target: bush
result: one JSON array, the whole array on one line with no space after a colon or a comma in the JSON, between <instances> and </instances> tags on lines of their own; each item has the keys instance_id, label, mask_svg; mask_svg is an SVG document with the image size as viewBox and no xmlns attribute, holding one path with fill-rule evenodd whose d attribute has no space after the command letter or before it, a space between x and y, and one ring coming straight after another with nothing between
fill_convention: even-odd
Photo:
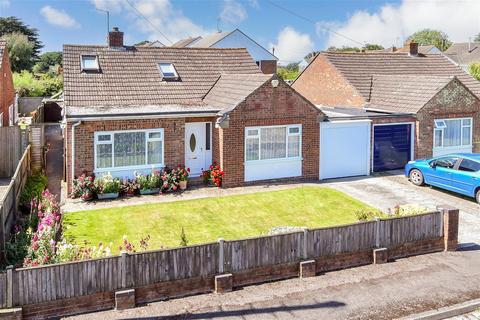
<instances>
[{"instance_id":1,"label":"bush","mask_svg":"<svg viewBox=\"0 0 480 320\"><path fill-rule=\"evenodd\" d=\"M189 242L183 227L182 227L181 231L180 240L180 246L184 247L187 246L188 246L188 242Z\"/></svg>"},{"instance_id":2,"label":"bush","mask_svg":"<svg viewBox=\"0 0 480 320\"><path fill-rule=\"evenodd\" d=\"M157 170L153 170L151 174L146 175L136 172L135 175L136 182L138 185L140 190L149 190L156 189L161 187L161 172Z\"/></svg>"},{"instance_id":3,"label":"bush","mask_svg":"<svg viewBox=\"0 0 480 320\"><path fill-rule=\"evenodd\" d=\"M210 169L202 171L202 176L204 180L204 182L209 184L213 184L218 187L222 186L224 176L224 172L216 162L215 162L208 168Z\"/></svg>"},{"instance_id":4,"label":"bush","mask_svg":"<svg viewBox=\"0 0 480 320\"><path fill-rule=\"evenodd\" d=\"M94 175L88 175L84 172L81 176L73 180L73 189L71 194L72 198L80 198L85 201L92 200L96 194L95 183L95 179Z\"/></svg>"},{"instance_id":5,"label":"bush","mask_svg":"<svg viewBox=\"0 0 480 320\"><path fill-rule=\"evenodd\" d=\"M20 207L27 209L26 213L30 211L30 203L32 199L39 198L44 190L46 189L48 182L47 177L41 172L37 172L27 178L27 180L23 190L20 196Z\"/></svg>"}]
</instances>

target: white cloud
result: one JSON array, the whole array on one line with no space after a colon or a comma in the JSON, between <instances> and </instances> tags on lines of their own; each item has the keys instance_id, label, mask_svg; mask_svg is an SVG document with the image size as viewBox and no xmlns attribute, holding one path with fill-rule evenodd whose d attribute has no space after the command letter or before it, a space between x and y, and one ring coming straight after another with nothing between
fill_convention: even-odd
<instances>
[{"instance_id":1,"label":"white cloud","mask_svg":"<svg viewBox=\"0 0 480 320\"><path fill-rule=\"evenodd\" d=\"M247 17L247 13L243 5L238 2L234 0L224 0L224 2L222 10L220 14L220 19L224 22L232 24L236 24L246 19ZM256 4L258 7L258 3L254 2L253 1L252 5Z\"/></svg>"},{"instance_id":2,"label":"white cloud","mask_svg":"<svg viewBox=\"0 0 480 320\"><path fill-rule=\"evenodd\" d=\"M215 31L205 29L204 27L195 23L183 14L183 12L175 7L170 0L158 0L154 1L148 0L128 0L136 9L136 10L130 6L126 0L90 0L98 9L108 10L114 13L121 14L126 14L127 18L135 24L139 31L147 35L147 40L153 41L158 40L167 45L171 44L165 37L165 36L172 42L191 36L204 35ZM137 10L148 19L148 22L135 11ZM123 26L119 26L121 30Z\"/></svg>"},{"instance_id":3,"label":"white cloud","mask_svg":"<svg viewBox=\"0 0 480 320\"><path fill-rule=\"evenodd\" d=\"M480 31L480 21L477 16L480 11L480 1L461 0L453 1L446 1L426 0L422 1L412 0L404 0L398 5L386 4L375 12L371 13L363 10L357 11L344 22L321 22L317 24L317 32L320 36L324 31L323 27L327 26L339 33L362 43L373 43L380 44L386 47L393 45L401 46L406 38L413 33L424 28L438 29L448 34L451 41L466 41ZM351 46L358 46L359 44L330 32L328 38L326 47L333 46L340 47L344 45Z\"/></svg>"},{"instance_id":4,"label":"white cloud","mask_svg":"<svg viewBox=\"0 0 480 320\"><path fill-rule=\"evenodd\" d=\"M48 5L43 7L40 11L41 13L47 21L49 23L53 25L59 26L67 28L75 28L80 26L74 18L73 18L69 15L63 10L58 10Z\"/></svg>"},{"instance_id":5,"label":"white cloud","mask_svg":"<svg viewBox=\"0 0 480 320\"><path fill-rule=\"evenodd\" d=\"M308 34L303 34L298 32L291 27L287 26L279 32L276 44L270 44L269 47L275 47L275 54L279 59L281 64L287 64L290 62L297 62L303 60L304 56L313 51L314 47L314 43Z\"/></svg>"},{"instance_id":6,"label":"white cloud","mask_svg":"<svg viewBox=\"0 0 480 320\"><path fill-rule=\"evenodd\" d=\"M0 8L6 8L10 7L10 0L0 0Z\"/></svg>"}]
</instances>

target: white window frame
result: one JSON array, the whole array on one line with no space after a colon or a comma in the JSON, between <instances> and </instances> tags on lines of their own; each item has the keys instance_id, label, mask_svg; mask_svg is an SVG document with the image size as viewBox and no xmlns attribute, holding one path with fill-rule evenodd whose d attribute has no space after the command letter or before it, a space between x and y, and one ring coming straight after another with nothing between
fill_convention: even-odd
<instances>
[{"instance_id":1,"label":"white window frame","mask_svg":"<svg viewBox=\"0 0 480 320\"><path fill-rule=\"evenodd\" d=\"M294 125L283 125L265 126L245 127L244 146L244 158L246 164L253 163L259 163L283 161L303 160L302 155L302 124L296 124ZM286 132L285 142L286 144L285 157L281 158L267 159L261 159L261 129L265 128L285 128ZM259 147L258 155L259 154L258 160L247 160L247 139L254 139L254 138L258 139ZM299 155L294 157L288 157L288 138L291 136L299 136ZM258 130L258 134L253 136L248 136L248 130ZM300 132L296 133L290 133L290 128L298 128Z\"/></svg>"},{"instance_id":2,"label":"white window frame","mask_svg":"<svg viewBox=\"0 0 480 320\"><path fill-rule=\"evenodd\" d=\"M178 73L176 69L174 64L171 62L158 62L157 66L160 73L162 75L162 79L169 80L175 80L179 79ZM172 68L174 73L174 76L166 76L163 72L161 66L162 65L171 65Z\"/></svg>"},{"instance_id":3,"label":"white window frame","mask_svg":"<svg viewBox=\"0 0 480 320\"><path fill-rule=\"evenodd\" d=\"M100 69L99 64L98 55L92 54L84 54L80 56L80 62L81 70L84 71L99 71ZM94 57L95 59L95 61L96 67L92 68L86 68L84 65L84 57Z\"/></svg>"},{"instance_id":4,"label":"white window frame","mask_svg":"<svg viewBox=\"0 0 480 320\"><path fill-rule=\"evenodd\" d=\"M3 127L3 120L4 114L2 111L0 114L0 127Z\"/></svg>"},{"instance_id":5,"label":"white window frame","mask_svg":"<svg viewBox=\"0 0 480 320\"><path fill-rule=\"evenodd\" d=\"M466 117L464 118L456 118L436 119L434 120L433 139L433 149L440 150L449 149L464 148L468 148L473 146L473 117ZM461 144L456 146L444 146L444 131L447 127L447 122L450 120L461 120ZM470 135L470 143L465 145L463 141L464 139L464 129L468 128ZM441 130L441 145L439 146L436 145L436 132ZM464 120L470 120L470 125L464 125ZM437 128L437 124L439 125Z\"/></svg>"},{"instance_id":6,"label":"white window frame","mask_svg":"<svg viewBox=\"0 0 480 320\"><path fill-rule=\"evenodd\" d=\"M165 167L165 161L164 157L165 151L165 143L164 128L159 128L157 129L135 130L102 131L98 131L94 133L94 172L109 172L122 171L135 170L157 168L161 168ZM134 133L137 132L143 132L145 135L145 165L127 166L115 167L115 150L114 135L117 133ZM97 146L102 144L112 144L112 163L113 167L105 168L97 168ZM148 164L148 143L156 141L162 141L162 159L163 163ZM105 135L110 135L110 141L99 141L98 137ZM149 133L160 133L162 137L158 138L149 138Z\"/></svg>"},{"instance_id":7,"label":"white window frame","mask_svg":"<svg viewBox=\"0 0 480 320\"><path fill-rule=\"evenodd\" d=\"M8 110L9 122L9 126L13 126L14 124L14 108L13 104L9 106Z\"/></svg>"}]
</instances>

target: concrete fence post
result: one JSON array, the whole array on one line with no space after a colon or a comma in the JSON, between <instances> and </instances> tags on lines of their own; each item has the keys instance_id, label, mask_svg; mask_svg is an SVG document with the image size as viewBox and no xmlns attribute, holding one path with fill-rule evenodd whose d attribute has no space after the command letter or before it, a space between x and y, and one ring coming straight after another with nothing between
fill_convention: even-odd
<instances>
[{"instance_id":1,"label":"concrete fence post","mask_svg":"<svg viewBox=\"0 0 480 320\"><path fill-rule=\"evenodd\" d=\"M219 264L218 266L219 272L221 275L224 271L224 244L225 240L223 238L219 238L218 240L219 246Z\"/></svg>"},{"instance_id":2,"label":"concrete fence post","mask_svg":"<svg viewBox=\"0 0 480 320\"><path fill-rule=\"evenodd\" d=\"M122 288L126 288L127 286L127 263L128 253L126 252L122 252L121 257L121 269L122 271L121 276L122 274L121 282Z\"/></svg>"},{"instance_id":3,"label":"concrete fence post","mask_svg":"<svg viewBox=\"0 0 480 320\"><path fill-rule=\"evenodd\" d=\"M375 244L376 248L380 248L380 229L381 221L379 217L375 217L374 220L376 221L375 228Z\"/></svg>"},{"instance_id":4,"label":"concrete fence post","mask_svg":"<svg viewBox=\"0 0 480 320\"><path fill-rule=\"evenodd\" d=\"M303 229L303 245L302 250L303 248L302 257L305 260L309 259L308 258L308 229L304 228L306 229Z\"/></svg>"},{"instance_id":5,"label":"concrete fence post","mask_svg":"<svg viewBox=\"0 0 480 320\"><path fill-rule=\"evenodd\" d=\"M458 246L458 238L459 216L459 211L460 210L448 205L442 205L438 206L437 205L437 209L443 213L443 227L444 247L444 251L456 251Z\"/></svg>"},{"instance_id":6,"label":"concrete fence post","mask_svg":"<svg viewBox=\"0 0 480 320\"><path fill-rule=\"evenodd\" d=\"M6 307L8 308L12 308L14 304L13 299L13 292L14 288L13 281L13 277L14 267L10 265L6 268L7 282L6 302Z\"/></svg>"}]
</instances>

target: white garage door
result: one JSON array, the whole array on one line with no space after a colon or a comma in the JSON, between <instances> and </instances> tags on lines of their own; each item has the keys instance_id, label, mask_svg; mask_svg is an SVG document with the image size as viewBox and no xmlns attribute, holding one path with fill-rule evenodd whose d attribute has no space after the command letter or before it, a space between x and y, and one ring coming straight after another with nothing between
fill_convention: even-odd
<instances>
[{"instance_id":1,"label":"white garage door","mask_svg":"<svg viewBox=\"0 0 480 320\"><path fill-rule=\"evenodd\" d=\"M320 179L338 178L343 177L354 176L369 175L370 171L370 148L371 124L370 120L353 121L323 122L320 125Z\"/></svg>"}]
</instances>

